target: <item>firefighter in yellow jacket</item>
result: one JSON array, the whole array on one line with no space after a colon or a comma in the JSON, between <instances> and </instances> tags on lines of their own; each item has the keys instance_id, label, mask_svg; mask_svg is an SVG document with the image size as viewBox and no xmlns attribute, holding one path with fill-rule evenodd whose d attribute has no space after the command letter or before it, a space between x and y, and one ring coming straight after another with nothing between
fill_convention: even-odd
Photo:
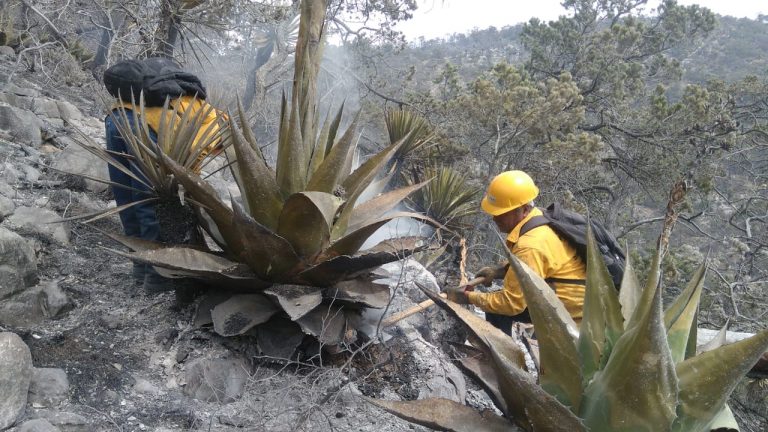
<instances>
[{"instance_id":1,"label":"firefighter in yellow jacket","mask_svg":"<svg viewBox=\"0 0 768 432\"><path fill-rule=\"evenodd\" d=\"M521 230L532 218L542 215L542 211L534 206L534 200L540 191L529 175L522 171L506 171L493 179L481 204L482 209L491 216L501 232L507 233L507 245L513 254L549 283L572 317L578 321L582 318L586 273L586 266L573 247L546 224L537 226L521 234ZM495 292L485 293L474 291L461 287L449 290L448 295L451 300L464 304L474 304L486 312L486 319L509 335L513 322L530 322L526 301L514 272L505 264L494 267L484 267L477 272L476 277L483 277L483 285L490 286L494 279L504 279L504 289Z\"/></svg>"}]
</instances>

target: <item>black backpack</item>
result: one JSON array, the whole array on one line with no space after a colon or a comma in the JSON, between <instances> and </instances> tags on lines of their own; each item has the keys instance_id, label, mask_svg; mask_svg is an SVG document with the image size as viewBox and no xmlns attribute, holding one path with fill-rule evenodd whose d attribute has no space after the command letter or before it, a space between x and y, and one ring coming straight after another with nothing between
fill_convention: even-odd
<instances>
[{"instance_id":1,"label":"black backpack","mask_svg":"<svg viewBox=\"0 0 768 432\"><path fill-rule=\"evenodd\" d=\"M122 98L123 102L131 103L132 99L139 103L141 91L144 95L145 106L150 107L164 106L166 98L174 99L183 96L196 96L200 99L206 99L206 90L199 78L193 74L183 71L179 65L171 59L163 58L149 58L142 60L127 60L117 63L109 68L104 72L103 81L109 93L116 98Z\"/></svg>"},{"instance_id":2,"label":"black backpack","mask_svg":"<svg viewBox=\"0 0 768 432\"><path fill-rule=\"evenodd\" d=\"M521 227L520 236L541 225L549 225L556 233L567 241L576 251L579 257L586 263L587 255L587 219L581 214L564 209L560 204L552 204L544 210L543 216L536 216L532 218ZM613 280L616 289L620 288L624 272L626 258L617 241L611 233L596 221L590 220L593 232L604 261ZM585 283L581 280L572 280L548 279L548 282Z\"/></svg>"}]
</instances>

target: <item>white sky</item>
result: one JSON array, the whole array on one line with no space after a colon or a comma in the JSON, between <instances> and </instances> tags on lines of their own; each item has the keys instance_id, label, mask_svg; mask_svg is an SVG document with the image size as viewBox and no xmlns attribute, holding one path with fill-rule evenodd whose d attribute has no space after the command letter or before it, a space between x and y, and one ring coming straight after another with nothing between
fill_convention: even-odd
<instances>
[{"instance_id":1,"label":"white sky","mask_svg":"<svg viewBox=\"0 0 768 432\"><path fill-rule=\"evenodd\" d=\"M402 31L408 40L415 40L422 36L427 39L441 37L454 33L465 33L474 28L483 29L493 26L498 28L527 21L534 16L544 21L553 20L566 12L560 4L561 0L418 0L419 8L412 19L398 24L396 28ZM768 15L768 1L764 0L677 0L682 5L698 4L708 8L717 14L756 19L759 14ZM659 4L659 0L650 0L646 11Z\"/></svg>"}]
</instances>

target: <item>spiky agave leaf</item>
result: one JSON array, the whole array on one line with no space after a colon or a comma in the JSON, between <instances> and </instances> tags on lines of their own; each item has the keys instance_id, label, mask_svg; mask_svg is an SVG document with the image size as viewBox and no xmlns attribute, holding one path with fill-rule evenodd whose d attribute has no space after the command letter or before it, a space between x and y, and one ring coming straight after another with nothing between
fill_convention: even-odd
<instances>
[{"instance_id":1,"label":"spiky agave leaf","mask_svg":"<svg viewBox=\"0 0 768 432\"><path fill-rule=\"evenodd\" d=\"M691 334L693 329L697 326L696 314L698 309L700 296L703 288L707 266L705 262L700 265L687 287L668 308L665 312L664 316L665 326L667 330L668 343L675 363L683 361L686 357L687 348L693 343L695 353L695 334Z\"/></svg>"},{"instance_id":2,"label":"spiky agave leaf","mask_svg":"<svg viewBox=\"0 0 768 432\"><path fill-rule=\"evenodd\" d=\"M584 382L589 382L597 371L602 368L602 362L608 358L614 345L624 331L623 320L619 299L610 274L607 269L601 255L590 224L588 224L587 237L587 276L583 314L578 343L581 366Z\"/></svg>"},{"instance_id":3,"label":"spiky agave leaf","mask_svg":"<svg viewBox=\"0 0 768 432\"><path fill-rule=\"evenodd\" d=\"M405 141L395 154L394 159L401 160L408 155L418 151L428 145L434 138L434 133L432 132L428 122L425 118L414 112L409 110L392 110L385 113L385 118L390 144L401 140Z\"/></svg>"},{"instance_id":4,"label":"spiky agave leaf","mask_svg":"<svg viewBox=\"0 0 768 432\"><path fill-rule=\"evenodd\" d=\"M632 260L628 251L625 254L626 258L624 274L621 283L621 289L619 295L619 300L621 307L622 315L624 319L624 326L625 330L629 323L631 316L642 296L642 289L635 272L633 260Z\"/></svg>"},{"instance_id":5,"label":"spiky agave leaf","mask_svg":"<svg viewBox=\"0 0 768 432\"><path fill-rule=\"evenodd\" d=\"M432 179L425 187L415 192L407 201L418 211L426 214L443 224L454 229L460 228L462 219L477 213L476 199L482 189L468 185L467 176L448 167L426 167L423 173L415 172L404 180L409 184L413 184Z\"/></svg>"},{"instance_id":6,"label":"spiky agave leaf","mask_svg":"<svg viewBox=\"0 0 768 432\"><path fill-rule=\"evenodd\" d=\"M511 253L503 239L499 237L504 246L510 265L510 269L515 273L525 297L531 318L538 334L541 363L539 372L542 387L564 404L576 408L580 405L582 389L582 379L576 342L578 327L552 289L545 281Z\"/></svg>"},{"instance_id":7,"label":"spiky agave leaf","mask_svg":"<svg viewBox=\"0 0 768 432\"><path fill-rule=\"evenodd\" d=\"M702 430L719 414L733 390L742 378L768 349L768 330L763 330L754 336L698 355L682 362L676 368L680 384L678 416L671 430L678 432Z\"/></svg>"}]
</instances>

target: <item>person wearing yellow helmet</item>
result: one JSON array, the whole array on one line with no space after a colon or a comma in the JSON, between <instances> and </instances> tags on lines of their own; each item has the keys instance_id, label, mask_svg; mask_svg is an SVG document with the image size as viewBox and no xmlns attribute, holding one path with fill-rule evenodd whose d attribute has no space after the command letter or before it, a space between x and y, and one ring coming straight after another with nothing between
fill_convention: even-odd
<instances>
[{"instance_id":1,"label":"person wearing yellow helmet","mask_svg":"<svg viewBox=\"0 0 768 432\"><path fill-rule=\"evenodd\" d=\"M534 206L534 200L539 196L539 190L530 176L522 171L514 170L501 173L492 180L481 203L482 210L490 215L500 231L507 234L507 245L513 254L549 283L574 319L581 320L582 314L586 274L586 266L573 247L547 224L527 223L533 219L543 215L542 211ZM490 286L494 279L504 279L503 290L487 293L477 292L468 287L460 287L448 290L448 298L457 303L476 305L486 312L486 319L509 335L513 322L530 322L526 301L514 273L506 263L492 267L484 267L476 273L476 278L483 278L482 284Z\"/></svg>"}]
</instances>

